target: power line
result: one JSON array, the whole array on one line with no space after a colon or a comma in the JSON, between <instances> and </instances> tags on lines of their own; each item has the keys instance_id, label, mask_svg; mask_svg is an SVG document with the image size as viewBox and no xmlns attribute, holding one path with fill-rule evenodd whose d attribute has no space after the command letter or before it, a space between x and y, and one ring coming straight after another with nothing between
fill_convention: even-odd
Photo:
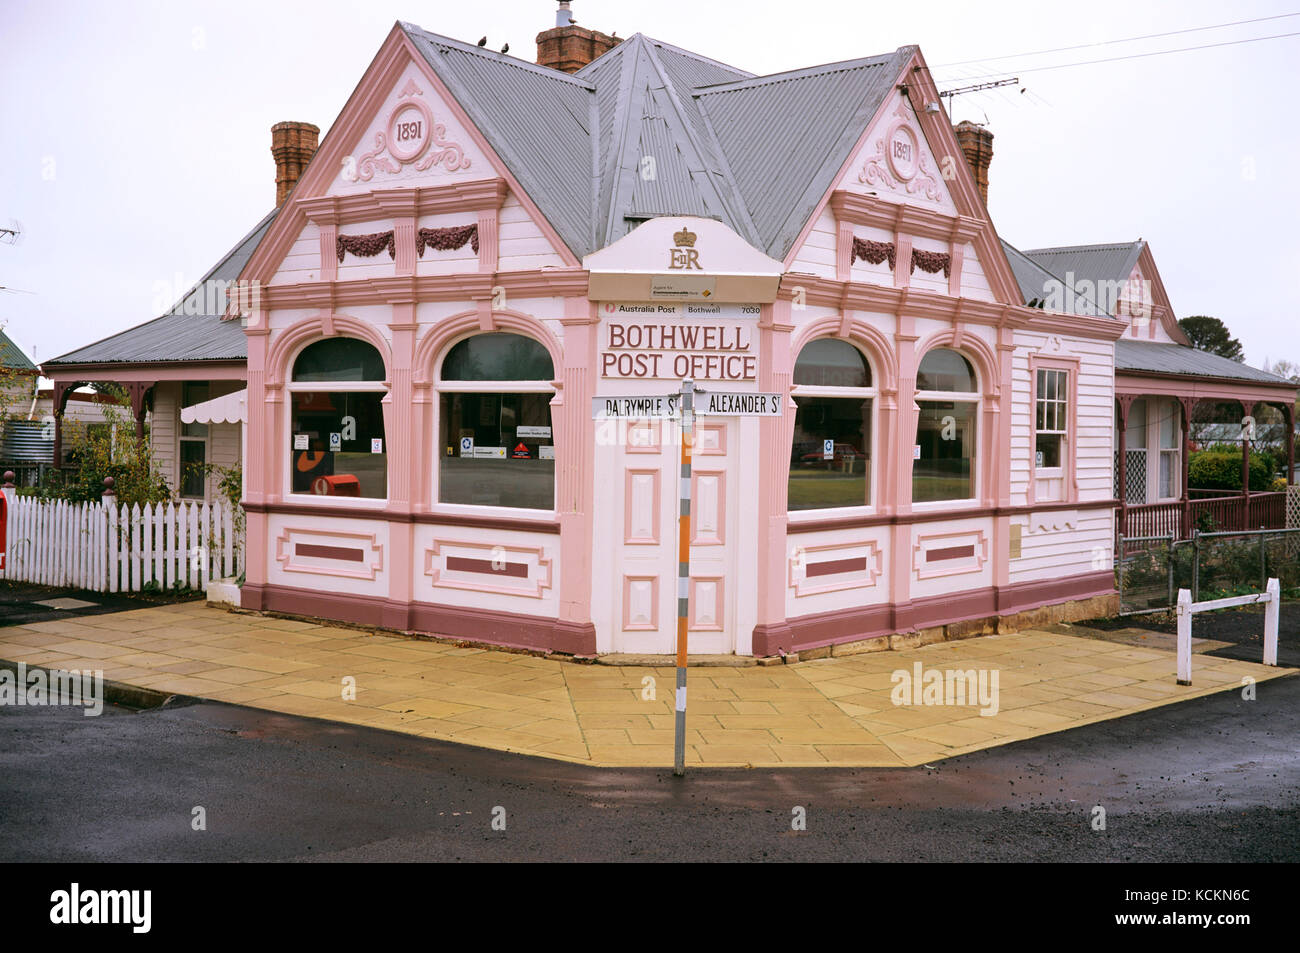
<instances>
[{"instance_id":1,"label":"power line","mask_svg":"<svg viewBox=\"0 0 1300 953\"><path fill-rule=\"evenodd\" d=\"M1092 60L1028 68L1020 68L1015 71L1019 74L1039 72L1081 66L1102 64L1184 52L1224 47L1270 40L1300 36L1300 31L1288 33L1180 48ZM962 78L975 79L1004 76L1008 71L998 71Z\"/></svg>"},{"instance_id":2,"label":"power line","mask_svg":"<svg viewBox=\"0 0 1300 953\"><path fill-rule=\"evenodd\" d=\"M1026 57L1058 52L1071 51L1115 44L1205 31L1299 16L1300 12L1250 19L1199 27L1136 36L1036 51L937 64L931 68L938 68Z\"/></svg>"}]
</instances>

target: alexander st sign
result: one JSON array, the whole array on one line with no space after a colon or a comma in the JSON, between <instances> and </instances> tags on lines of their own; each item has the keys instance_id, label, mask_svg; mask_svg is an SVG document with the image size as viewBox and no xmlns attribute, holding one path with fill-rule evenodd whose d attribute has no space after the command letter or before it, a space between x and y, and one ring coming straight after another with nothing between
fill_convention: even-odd
<instances>
[{"instance_id":1,"label":"alexander st sign","mask_svg":"<svg viewBox=\"0 0 1300 953\"><path fill-rule=\"evenodd\" d=\"M780 417L783 411L781 395L776 393L754 393L708 392L696 390L694 398L694 412L701 416L733 416ZM680 393L659 395L598 397L593 399L592 419L675 419L681 416L682 397Z\"/></svg>"}]
</instances>

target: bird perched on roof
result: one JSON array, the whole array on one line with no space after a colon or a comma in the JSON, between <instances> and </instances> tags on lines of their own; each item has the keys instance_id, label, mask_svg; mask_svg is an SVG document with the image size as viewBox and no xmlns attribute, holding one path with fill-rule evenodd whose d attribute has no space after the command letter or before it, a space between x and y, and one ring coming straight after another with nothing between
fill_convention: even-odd
<instances>
[{"instance_id":1,"label":"bird perched on roof","mask_svg":"<svg viewBox=\"0 0 1300 953\"><path fill-rule=\"evenodd\" d=\"M508 53L509 49L509 43L504 44L500 52L504 54Z\"/></svg>"},{"instance_id":2,"label":"bird perched on roof","mask_svg":"<svg viewBox=\"0 0 1300 953\"><path fill-rule=\"evenodd\" d=\"M478 41L477 46L480 47L485 47L487 42L487 37L485 36Z\"/></svg>"}]
</instances>

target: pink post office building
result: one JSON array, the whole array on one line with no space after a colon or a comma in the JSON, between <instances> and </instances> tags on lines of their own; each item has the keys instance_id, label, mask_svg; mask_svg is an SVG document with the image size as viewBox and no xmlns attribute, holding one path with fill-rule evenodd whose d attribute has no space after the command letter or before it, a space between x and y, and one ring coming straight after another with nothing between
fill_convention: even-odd
<instances>
[{"instance_id":1,"label":"pink post office building","mask_svg":"<svg viewBox=\"0 0 1300 953\"><path fill-rule=\"evenodd\" d=\"M990 137L974 126L954 132L918 48L761 77L638 34L622 41L569 24L563 3L557 28L541 35L535 64L397 23L317 150L302 146L304 167L239 277L258 292L231 307L247 338L246 566L242 605L572 655L673 652L677 611L678 422L595 413L601 398L674 394L688 377L704 392L782 395L779 414L700 416L691 453L689 651L771 657L914 631L982 632L1035 617L1082 618L1113 607L1115 344L1132 322L1060 294L1057 279L999 240L985 205Z\"/></svg>"}]
</instances>

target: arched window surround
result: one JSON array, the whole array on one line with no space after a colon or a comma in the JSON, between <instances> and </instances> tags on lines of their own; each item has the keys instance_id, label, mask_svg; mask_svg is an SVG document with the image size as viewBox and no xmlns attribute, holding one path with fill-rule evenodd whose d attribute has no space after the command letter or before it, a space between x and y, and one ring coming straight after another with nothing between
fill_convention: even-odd
<instances>
[{"instance_id":1,"label":"arched window surround","mask_svg":"<svg viewBox=\"0 0 1300 953\"><path fill-rule=\"evenodd\" d=\"M950 329L932 335L919 342L915 350L914 386L919 387L919 369L928 354L937 349L947 349L957 352L969 362L974 372L976 382L974 391L960 393L944 391L928 391L914 390L908 431L916 434L922 402L957 400L972 403L975 409L975 462L972 472L973 485L970 497L915 502L915 487L900 487L901 493L910 494L913 509L921 512L932 509L971 509L992 505L996 496L992 467L999 426L1001 383L998 360L991 345L977 334Z\"/></svg>"}]
</instances>

